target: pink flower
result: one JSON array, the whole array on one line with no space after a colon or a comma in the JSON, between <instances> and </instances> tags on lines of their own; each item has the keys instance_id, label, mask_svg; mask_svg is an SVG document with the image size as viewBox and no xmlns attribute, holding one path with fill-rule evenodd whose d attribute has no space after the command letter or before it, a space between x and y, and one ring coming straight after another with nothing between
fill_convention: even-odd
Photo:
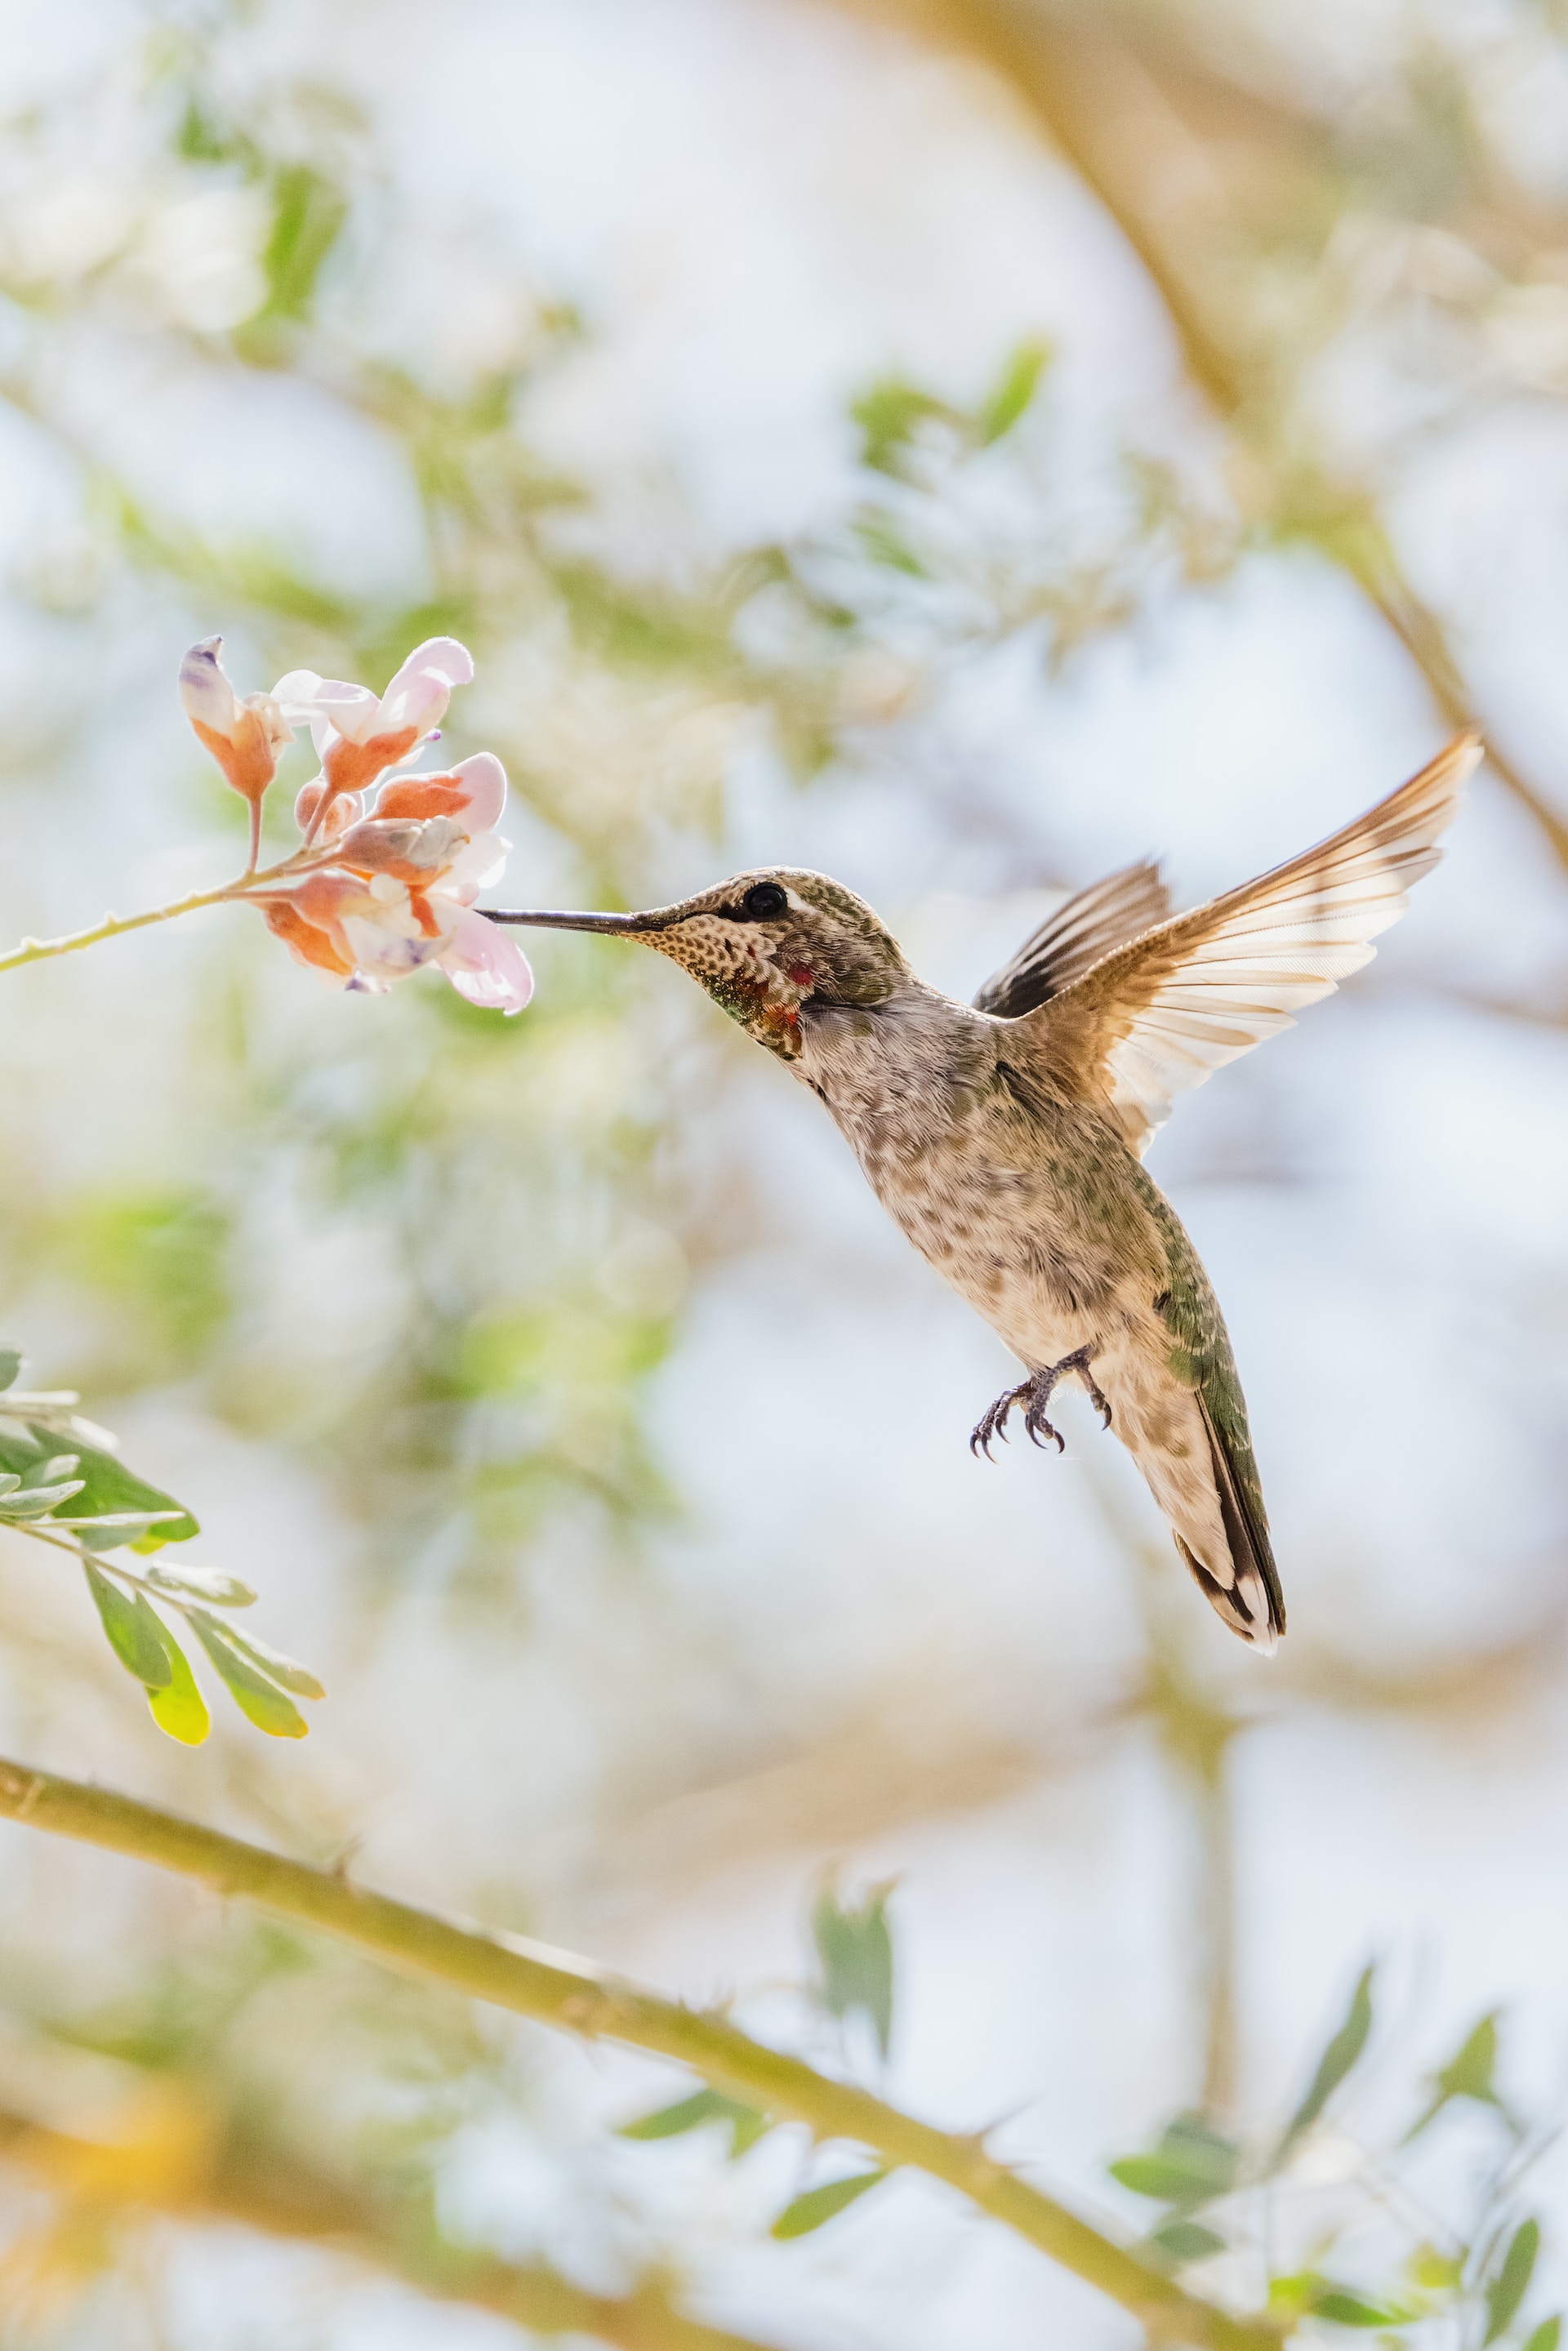
<instances>
[{"instance_id":1,"label":"pink flower","mask_svg":"<svg viewBox=\"0 0 1568 2351\"><path fill-rule=\"evenodd\" d=\"M468 906L458 906L449 936L436 959L460 995L475 1006L512 1015L523 1009L532 995L533 980L529 966L509 934Z\"/></svg>"},{"instance_id":2,"label":"pink flower","mask_svg":"<svg viewBox=\"0 0 1568 2351\"><path fill-rule=\"evenodd\" d=\"M384 786L378 798L377 815L382 818L452 816L462 818L470 835L490 833L500 820L507 788L503 764L493 754L482 753L470 757L451 771L394 778Z\"/></svg>"},{"instance_id":3,"label":"pink flower","mask_svg":"<svg viewBox=\"0 0 1568 2351\"><path fill-rule=\"evenodd\" d=\"M444 716L453 688L471 682L475 665L466 649L455 639L434 637L412 652L381 696L361 686L300 669L278 680L274 697L287 718L308 726L322 766L328 800L341 792L361 791L407 754Z\"/></svg>"},{"instance_id":4,"label":"pink flower","mask_svg":"<svg viewBox=\"0 0 1568 2351\"><path fill-rule=\"evenodd\" d=\"M229 784L250 803L252 821L251 860L254 865L258 839L261 802L273 779L281 748L295 738L277 698L261 693L237 699L219 659L223 640L217 635L190 647L179 673L183 705L197 737L217 762Z\"/></svg>"},{"instance_id":5,"label":"pink flower","mask_svg":"<svg viewBox=\"0 0 1568 2351\"><path fill-rule=\"evenodd\" d=\"M473 900L503 870L508 845L494 830L504 804L507 780L498 758L478 753L445 774L396 778L382 789L372 815L362 815L363 799L352 798L353 821L331 835L329 861L267 898L263 909L269 925L298 959L359 988L380 992L430 962L438 965L469 1002L511 1014L521 1010L533 992L530 967L511 937L472 911ZM308 827L319 812L322 786L308 787L297 813Z\"/></svg>"},{"instance_id":6,"label":"pink flower","mask_svg":"<svg viewBox=\"0 0 1568 2351\"><path fill-rule=\"evenodd\" d=\"M347 830L363 813L363 796L353 792L329 797L324 778L319 777L303 786L296 798L294 819L302 835L313 835L326 844Z\"/></svg>"}]
</instances>

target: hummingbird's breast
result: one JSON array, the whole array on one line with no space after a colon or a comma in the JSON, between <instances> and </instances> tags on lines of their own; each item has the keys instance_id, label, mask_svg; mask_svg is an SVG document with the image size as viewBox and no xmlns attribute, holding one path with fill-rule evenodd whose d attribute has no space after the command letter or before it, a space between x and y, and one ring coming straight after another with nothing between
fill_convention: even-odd
<instances>
[{"instance_id":1,"label":"hummingbird's breast","mask_svg":"<svg viewBox=\"0 0 1568 2351\"><path fill-rule=\"evenodd\" d=\"M818 1092L844 1134L879 1199L919 1251L1028 1364L1049 1362L1099 1336L1130 1311L1145 1322L1165 1256L1145 1204L1146 1178L1106 1119L1086 1103L1056 1098L1008 1064L1006 1024L924 990L912 1000L807 1018L797 1073Z\"/></svg>"}]
</instances>

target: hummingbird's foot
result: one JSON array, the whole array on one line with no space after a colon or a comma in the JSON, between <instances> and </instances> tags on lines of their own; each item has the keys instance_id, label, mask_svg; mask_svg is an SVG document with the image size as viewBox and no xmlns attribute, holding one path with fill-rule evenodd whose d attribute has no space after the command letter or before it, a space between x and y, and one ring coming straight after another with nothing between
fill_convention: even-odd
<instances>
[{"instance_id":1,"label":"hummingbird's foot","mask_svg":"<svg viewBox=\"0 0 1568 2351\"><path fill-rule=\"evenodd\" d=\"M1052 1379L1059 1379L1070 1371L1076 1371L1081 1378L1092 1405L1101 1414L1103 1428L1108 1431L1112 1424L1113 1415L1110 1402L1092 1375L1089 1367L1096 1350L1086 1345L1062 1360L1053 1369Z\"/></svg>"},{"instance_id":2,"label":"hummingbird's foot","mask_svg":"<svg viewBox=\"0 0 1568 2351\"><path fill-rule=\"evenodd\" d=\"M1015 1404L1025 1406L1025 1431L1037 1446L1054 1440L1060 1454L1065 1451L1065 1439L1047 1416L1047 1408L1057 1384L1071 1372L1082 1377L1092 1405L1101 1413L1103 1426L1109 1428L1113 1416L1110 1404L1088 1369L1095 1350L1086 1344L1053 1364L1045 1367L1010 1391L1005 1392L988 1410L970 1437L970 1451L991 1459L990 1442L997 1435L1007 1440L1006 1423Z\"/></svg>"},{"instance_id":3,"label":"hummingbird's foot","mask_svg":"<svg viewBox=\"0 0 1568 2351\"><path fill-rule=\"evenodd\" d=\"M969 1442L971 1453L977 1456L983 1452L988 1460L993 1459L990 1450L991 1440L998 1435L1007 1442L1006 1421L1016 1404L1032 1404L1036 1383L1030 1379L1006 1392L990 1405L973 1431Z\"/></svg>"}]
</instances>

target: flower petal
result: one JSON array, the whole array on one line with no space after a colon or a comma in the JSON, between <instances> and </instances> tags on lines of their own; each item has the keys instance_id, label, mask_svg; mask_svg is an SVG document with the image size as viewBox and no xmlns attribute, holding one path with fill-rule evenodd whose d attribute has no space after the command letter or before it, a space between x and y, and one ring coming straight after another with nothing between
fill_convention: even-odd
<instances>
[{"instance_id":1,"label":"flower petal","mask_svg":"<svg viewBox=\"0 0 1568 2351\"><path fill-rule=\"evenodd\" d=\"M467 797L453 772L395 778L381 789L375 812L379 819L409 819L423 820L436 816L462 816L467 809Z\"/></svg>"},{"instance_id":2,"label":"flower petal","mask_svg":"<svg viewBox=\"0 0 1568 2351\"><path fill-rule=\"evenodd\" d=\"M381 700L368 689L350 682L322 678L306 670L288 674L274 687L274 696L287 719L309 724L314 737L323 721L350 741L362 741L378 723Z\"/></svg>"},{"instance_id":3,"label":"flower petal","mask_svg":"<svg viewBox=\"0 0 1568 2351\"><path fill-rule=\"evenodd\" d=\"M386 872L408 883L419 883L426 887L451 867L468 840L461 825L449 817L438 816L423 821L412 819L370 819L354 826L340 841L336 853L345 865L365 873Z\"/></svg>"},{"instance_id":4,"label":"flower petal","mask_svg":"<svg viewBox=\"0 0 1568 2351\"><path fill-rule=\"evenodd\" d=\"M410 653L389 684L382 699L382 726L390 731L413 725L422 731L436 724L444 714L453 688L472 682L475 664L466 648L452 638L428 639Z\"/></svg>"},{"instance_id":5,"label":"flower petal","mask_svg":"<svg viewBox=\"0 0 1568 2351\"><path fill-rule=\"evenodd\" d=\"M234 730L237 702L231 684L223 669L219 657L224 639L219 635L190 646L183 658L178 681L182 701L187 717L217 734L231 736Z\"/></svg>"},{"instance_id":6,"label":"flower petal","mask_svg":"<svg viewBox=\"0 0 1568 2351\"><path fill-rule=\"evenodd\" d=\"M452 691L446 680L434 671L408 671L405 666L382 699L378 729L390 733L401 733L412 729L415 737L435 726L445 712Z\"/></svg>"},{"instance_id":7,"label":"flower petal","mask_svg":"<svg viewBox=\"0 0 1568 2351\"><path fill-rule=\"evenodd\" d=\"M333 791L367 789L387 768L395 764L413 748L419 730L416 725L408 725L391 732L382 727L378 718L374 729L357 738L334 733L322 752L324 774Z\"/></svg>"},{"instance_id":8,"label":"flower petal","mask_svg":"<svg viewBox=\"0 0 1568 2351\"><path fill-rule=\"evenodd\" d=\"M274 696L260 693L254 693L244 697L242 707L254 713L261 726L275 756L296 738Z\"/></svg>"},{"instance_id":9,"label":"flower petal","mask_svg":"<svg viewBox=\"0 0 1568 2351\"><path fill-rule=\"evenodd\" d=\"M374 920L357 914L343 916L342 926L358 971L389 979L409 975L439 954L442 939L423 937L411 914L388 908ZM412 936L404 924L412 926Z\"/></svg>"},{"instance_id":10,"label":"flower petal","mask_svg":"<svg viewBox=\"0 0 1568 2351\"><path fill-rule=\"evenodd\" d=\"M447 942L435 958L460 994L479 1008L499 1009L509 1016L522 1011L533 991L533 976L526 958L509 934L469 908L460 910Z\"/></svg>"},{"instance_id":11,"label":"flower petal","mask_svg":"<svg viewBox=\"0 0 1568 2351\"><path fill-rule=\"evenodd\" d=\"M452 772L463 788L467 800L467 829L472 835L492 831L500 820L507 791L507 779L503 764L493 753L482 752L465 758Z\"/></svg>"},{"instance_id":12,"label":"flower petal","mask_svg":"<svg viewBox=\"0 0 1568 2351\"><path fill-rule=\"evenodd\" d=\"M412 673L428 671L440 677L450 689L471 683L476 671L472 655L459 641L447 637L435 637L420 643L408 656L388 685L383 700L390 700Z\"/></svg>"},{"instance_id":13,"label":"flower petal","mask_svg":"<svg viewBox=\"0 0 1568 2351\"><path fill-rule=\"evenodd\" d=\"M336 839L360 820L363 812L363 799L359 794L345 792L330 799L316 837L319 842L324 844ZM324 776L318 776L302 787L297 798L294 811L295 820L302 835L308 831L327 786Z\"/></svg>"},{"instance_id":14,"label":"flower petal","mask_svg":"<svg viewBox=\"0 0 1568 2351\"><path fill-rule=\"evenodd\" d=\"M491 886L501 878L512 843L494 832L484 832L467 841L452 861L450 886L458 884L454 893L469 904L478 891Z\"/></svg>"},{"instance_id":15,"label":"flower petal","mask_svg":"<svg viewBox=\"0 0 1568 2351\"><path fill-rule=\"evenodd\" d=\"M338 950L329 935L309 924L298 911L285 901L263 904L260 910L269 929L286 943L296 960L308 967L316 967L340 979L350 977L352 966Z\"/></svg>"}]
</instances>

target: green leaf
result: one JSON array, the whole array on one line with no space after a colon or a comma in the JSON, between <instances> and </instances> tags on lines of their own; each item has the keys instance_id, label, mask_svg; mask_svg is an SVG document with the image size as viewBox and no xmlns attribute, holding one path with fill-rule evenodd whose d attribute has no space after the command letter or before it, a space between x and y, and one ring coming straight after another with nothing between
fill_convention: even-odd
<instances>
[{"instance_id":1,"label":"green leaf","mask_svg":"<svg viewBox=\"0 0 1568 2351\"><path fill-rule=\"evenodd\" d=\"M1009 357L994 387L975 414L974 428L978 445L987 447L1005 435L1021 418L1031 404L1052 352L1049 342L1031 339L1019 344Z\"/></svg>"},{"instance_id":2,"label":"green leaf","mask_svg":"<svg viewBox=\"0 0 1568 2351\"><path fill-rule=\"evenodd\" d=\"M829 2014L843 2019L858 2010L869 2019L884 2058L889 2051L894 2009L894 1953L886 1910L896 1879L870 1887L858 1904L841 1904L831 1880L823 1885L813 1909L811 1926L822 1974L814 1997Z\"/></svg>"},{"instance_id":3,"label":"green leaf","mask_svg":"<svg viewBox=\"0 0 1568 2351\"><path fill-rule=\"evenodd\" d=\"M787 2240L807 2235L835 2217L889 2176L885 2169L879 2168L821 2186L797 2198L776 2220L770 2232L775 2239Z\"/></svg>"},{"instance_id":4,"label":"green leaf","mask_svg":"<svg viewBox=\"0 0 1568 2351\"><path fill-rule=\"evenodd\" d=\"M633 2140L654 2140L678 2136L713 2123L727 2125L730 2132L732 2158L744 2154L769 2127L769 2117L764 2113L706 2086L691 2096L622 2126L619 2135Z\"/></svg>"},{"instance_id":5,"label":"green leaf","mask_svg":"<svg viewBox=\"0 0 1568 2351\"><path fill-rule=\"evenodd\" d=\"M144 1540L148 1548L189 1539L199 1531L197 1520L171 1495L139 1478L110 1453L73 1437L78 1460L76 1475L80 1481L75 1510L62 1514L69 1523L124 1513L150 1521L171 1511ZM45 1425L0 1418L0 1472L15 1473L26 1482L39 1474L50 1460L58 1458L59 1432Z\"/></svg>"},{"instance_id":6,"label":"green leaf","mask_svg":"<svg viewBox=\"0 0 1568 2351\"><path fill-rule=\"evenodd\" d=\"M1239 2162L1239 2150L1198 2115L1179 2116L1167 2126L1157 2147L1150 2153L1120 2159L1108 2166L1111 2176L1135 2193L1191 2209L1217 2196L1227 2193L1235 2186Z\"/></svg>"},{"instance_id":7,"label":"green leaf","mask_svg":"<svg viewBox=\"0 0 1568 2351\"><path fill-rule=\"evenodd\" d=\"M267 1735L298 1739L307 1736L308 1726L290 1699L232 1645L228 1627L198 1610L191 1610L191 1620L206 1653L247 1719Z\"/></svg>"},{"instance_id":8,"label":"green leaf","mask_svg":"<svg viewBox=\"0 0 1568 2351\"><path fill-rule=\"evenodd\" d=\"M173 1680L172 1655L177 1645L142 1593L128 1593L107 1577L90 1559L82 1562L87 1580L111 1648L127 1670L152 1692L168 1687Z\"/></svg>"},{"instance_id":9,"label":"green leaf","mask_svg":"<svg viewBox=\"0 0 1568 2351\"><path fill-rule=\"evenodd\" d=\"M1148 2155L1118 2159L1107 2167L1111 2176L1133 2192L1153 2199L1176 2202L1194 2200L1195 2181L1190 2172L1157 2156Z\"/></svg>"},{"instance_id":10,"label":"green leaf","mask_svg":"<svg viewBox=\"0 0 1568 2351\"><path fill-rule=\"evenodd\" d=\"M733 2117L729 2155L732 2161L742 2156L765 2135L771 2126L771 2118L764 2112L743 2108Z\"/></svg>"},{"instance_id":11,"label":"green leaf","mask_svg":"<svg viewBox=\"0 0 1568 2351\"><path fill-rule=\"evenodd\" d=\"M1396 2309L1369 2303L1357 2294L1341 2288L1332 2288L1321 2295L1312 2306L1312 2314L1316 2318L1349 2327L1363 2328L1385 2327L1400 2322L1405 2314Z\"/></svg>"},{"instance_id":12,"label":"green leaf","mask_svg":"<svg viewBox=\"0 0 1568 2351\"><path fill-rule=\"evenodd\" d=\"M211 1727L209 1712L182 1648L170 1637L170 1656L172 1672L168 1687L148 1692L150 1708L156 1724L170 1737L187 1746L198 1746L206 1740Z\"/></svg>"},{"instance_id":13,"label":"green leaf","mask_svg":"<svg viewBox=\"0 0 1568 2351\"><path fill-rule=\"evenodd\" d=\"M1313 2308L1320 2294L1327 2289L1327 2282L1315 2270L1275 2276L1270 2283L1268 2296L1268 2310L1274 2315L1298 2316Z\"/></svg>"},{"instance_id":14,"label":"green leaf","mask_svg":"<svg viewBox=\"0 0 1568 2351\"><path fill-rule=\"evenodd\" d=\"M894 517L884 510L865 508L854 524L855 534L868 556L878 564L917 579L926 577L926 567L907 542Z\"/></svg>"},{"instance_id":15,"label":"green leaf","mask_svg":"<svg viewBox=\"0 0 1568 2351\"><path fill-rule=\"evenodd\" d=\"M1482 2338L1483 2347L1495 2342L1506 2331L1522 2303L1529 2287L1540 2249L1540 2227L1533 2218L1525 2220L1515 2231L1486 2291L1488 2326Z\"/></svg>"},{"instance_id":16,"label":"green leaf","mask_svg":"<svg viewBox=\"0 0 1568 2351\"><path fill-rule=\"evenodd\" d=\"M216 1571L154 1564L145 1570L146 1581L172 1595L196 1599L215 1606L238 1607L253 1604L257 1596L254 1589L238 1578Z\"/></svg>"},{"instance_id":17,"label":"green leaf","mask_svg":"<svg viewBox=\"0 0 1568 2351\"><path fill-rule=\"evenodd\" d=\"M1450 2293L1458 2289L1462 2282L1465 2264L1462 2256L1444 2253L1429 2243L1422 2243L1412 2255L1406 2266L1406 2273L1414 2284L1424 2292L1433 2294Z\"/></svg>"},{"instance_id":18,"label":"green leaf","mask_svg":"<svg viewBox=\"0 0 1568 2351\"><path fill-rule=\"evenodd\" d=\"M1563 2322L1560 2315L1553 2315L1542 2322L1532 2333L1523 2346L1523 2351L1559 2351Z\"/></svg>"},{"instance_id":19,"label":"green leaf","mask_svg":"<svg viewBox=\"0 0 1568 2351\"><path fill-rule=\"evenodd\" d=\"M1317 2121L1331 2095L1354 2066L1365 2047L1373 2020L1372 1991L1375 1970L1370 1964L1360 1976L1344 2020L1323 2050L1310 2087L1284 2131L1273 2159L1276 2165L1281 2161L1300 2137Z\"/></svg>"},{"instance_id":20,"label":"green leaf","mask_svg":"<svg viewBox=\"0 0 1568 2351\"><path fill-rule=\"evenodd\" d=\"M1418 2314L1390 2304L1380 2304L1311 2269L1292 2275L1275 2277L1270 2286L1268 2305L1270 2314L1293 2320L1307 2314L1347 2327L1381 2328L1402 2324Z\"/></svg>"},{"instance_id":21,"label":"green leaf","mask_svg":"<svg viewBox=\"0 0 1568 2351\"><path fill-rule=\"evenodd\" d=\"M9 1389L18 1376L23 1358L20 1351L13 1346L0 1344L0 1391Z\"/></svg>"},{"instance_id":22,"label":"green leaf","mask_svg":"<svg viewBox=\"0 0 1568 2351\"><path fill-rule=\"evenodd\" d=\"M1176 2265L1182 2265L1209 2257L1227 2249L1227 2240L1198 2222L1186 2220L1171 2221L1151 2234L1147 2243L1163 2253Z\"/></svg>"},{"instance_id":23,"label":"green leaf","mask_svg":"<svg viewBox=\"0 0 1568 2351\"><path fill-rule=\"evenodd\" d=\"M68 1522L73 1530L95 1530L106 1528L146 1530L157 1520L172 1521L184 1516L181 1510L148 1514L135 1512L107 1513L89 1518L81 1518L73 1514ZM116 1549L125 1547L130 1540L122 1533L115 1543L99 1545L99 1549Z\"/></svg>"},{"instance_id":24,"label":"green leaf","mask_svg":"<svg viewBox=\"0 0 1568 2351\"><path fill-rule=\"evenodd\" d=\"M1404 2137L1406 2144L1424 2130L1452 2099L1462 2095L1502 2109L1493 2081L1498 2050L1497 2011L1490 2012L1477 2023L1448 2064L1430 2077L1433 2095L1426 2109Z\"/></svg>"},{"instance_id":25,"label":"green leaf","mask_svg":"<svg viewBox=\"0 0 1568 2351\"><path fill-rule=\"evenodd\" d=\"M9 1520L26 1520L47 1516L62 1502L81 1493L83 1481L76 1479L51 1486L20 1486L0 1497L0 1518Z\"/></svg>"},{"instance_id":26,"label":"green leaf","mask_svg":"<svg viewBox=\"0 0 1568 2351\"><path fill-rule=\"evenodd\" d=\"M958 421L954 411L945 402L918 387L895 378L887 378L873 385L852 402L850 413L862 434L861 463L868 468L896 476L900 475L913 437L920 423L934 419L954 423Z\"/></svg>"},{"instance_id":27,"label":"green leaf","mask_svg":"<svg viewBox=\"0 0 1568 2351\"><path fill-rule=\"evenodd\" d=\"M286 1689L311 1699L322 1699L326 1694L323 1684L309 1670L262 1640L211 1615L204 1607L192 1606L186 1613L201 1635L209 1630L220 1642L255 1667L269 1680Z\"/></svg>"},{"instance_id":28,"label":"green leaf","mask_svg":"<svg viewBox=\"0 0 1568 2351\"><path fill-rule=\"evenodd\" d=\"M307 163L284 164L275 174L272 185L273 222L262 259L269 290L263 315L275 319L303 319L314 300L318 277L340 235L348 213L347 200L340 190Z\"/></svg>"}]
</instances>

